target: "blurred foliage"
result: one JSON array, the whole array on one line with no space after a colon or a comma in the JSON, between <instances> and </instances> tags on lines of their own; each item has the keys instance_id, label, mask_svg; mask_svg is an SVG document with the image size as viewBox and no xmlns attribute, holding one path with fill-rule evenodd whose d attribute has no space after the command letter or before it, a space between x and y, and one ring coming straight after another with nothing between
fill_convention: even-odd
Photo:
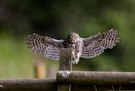
<instances>
[{"instance_id":1,"label":"blurred foliage","mask_svg":"<svg viewBox=\"0 0 135 91\"><path fill-rule=\"evenodd\" d=\"M12 40L12 36L8 35L8 36L6 35L2 36L1 34L0 39L1 43L0 48L1 52L0 53L0 76L1 80L3 78L9 78L7 77L13 78L17 78L15 77L22 78L29 78L33 77L33 69L32 64L33 66L32 58L32 54L28 51L27 50L26 46L24 46L24 42L25 43L22 39L21 43L19 40L13 39Z\"/></svg>"},{"instance_id":2,"label":"blurred foliage","mask_svg":"<svg viewBox=\"0 0 135 91\"><path fill-rule=\"evenodd\" d=\"M122 71L135 71L134 60L135 62L135 44L134 40L135 36L135 27L134 23L135 19L135 1L133 0L76 0L66 0L64 1L60 0L54 1L56 0L1 0L0 3L0 52L0 78L4 78L8 77L12 78L19 77L33 77L33 71L32 67L33 63L33 58L32 54L28 48L26 47L25 40L28 34L35 32L42 35L45 35L59 39L62 38L66 38L67 34L71 32L75 32L79 33L81 37L87 37L100 32L113 28L118 29L119 34L121 39L119 44L111 50L107 50L101 55L95 58L91 59L81 59L78 65L74 65L74 70L99 70ZM30 64L27 69L26 64Z\"/></svg>"}]
</instances>

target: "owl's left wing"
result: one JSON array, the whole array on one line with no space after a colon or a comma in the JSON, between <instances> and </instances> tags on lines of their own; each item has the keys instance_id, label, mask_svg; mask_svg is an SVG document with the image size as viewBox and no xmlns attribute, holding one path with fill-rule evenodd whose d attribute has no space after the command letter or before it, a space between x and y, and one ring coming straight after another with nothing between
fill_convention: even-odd
<instances>
[{"instance_id":1,"label":"owl's left wing","mask_svg":"<svg viewBox=\"0 0 135 91\"><path fill-rule=\"evenodd\" d=\"M61 48L65 47L63 45L64 40L58 40L45 36L46 37L42 36L41 36L37 34L33 33L33 34L28 36L27 41L27 43L28 47L32 49L32 51L33 51L42 55L49 59L55 60L59 60L60 56L60 48Z\"/></svg>"},{"instance_id":2,"label":"owl's left wing","mask_svg":"<svg viewBox=\"0 0 135 91\"><path fill-rule=\"evenodd\" d=\"M86 38L83 39L83 45L84 43L83 47L81 57L87 58L91 58L96 56L104 52L104 50L108 48L111 49L116 45L117 42L118 44L119 40L119 39L117 31L113 29L111 29L107 31L102 33L99 33L90 37Z\"/></svg>"}]
</instances>

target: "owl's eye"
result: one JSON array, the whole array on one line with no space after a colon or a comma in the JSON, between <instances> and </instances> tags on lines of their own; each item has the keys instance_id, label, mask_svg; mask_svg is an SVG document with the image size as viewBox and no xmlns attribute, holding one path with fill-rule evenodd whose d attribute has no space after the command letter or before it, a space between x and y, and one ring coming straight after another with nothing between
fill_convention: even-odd
<instances>
[{"instance_id":1,"label":"owl's eye","mask_svg":"<svg viewBox=\"0 0 135 91\"><path fill-rule=\"evenodd\" d=\"M75 58L72 58L72 60L75 60Z\"/></svg>"},{"instance_id":2,"label":"owl's eye","mask_svg":"<svg viewBox=\"0 0 135 91\"><path fill-rule=\"evenodd\" d=\"M68 39L71 39L71 36L68 36Z\"/></svg>"}]
</instances>

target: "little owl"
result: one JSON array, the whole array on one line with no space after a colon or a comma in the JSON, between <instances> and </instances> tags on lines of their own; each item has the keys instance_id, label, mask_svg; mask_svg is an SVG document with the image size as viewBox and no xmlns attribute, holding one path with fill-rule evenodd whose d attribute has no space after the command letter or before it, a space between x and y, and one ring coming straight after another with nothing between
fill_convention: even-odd
<instances>
[{"instance_id":1,"label":"little owl","mask_svg":"<svg viewBox=\"0 0 135 91\"><path fill-rule=\"evenodd\" d=\"M71 33L68 35L66 40L57 40L50 37L45 36L45 37L39 35L34 33L33 34L28 36L27 43L28 47L32 49L32 51L36 52L37 53L41 54L47 58L50 59L55 60L59 60L60 56L60 49L63 48L72 48L72 62L73 64L77 64L79 62L79 58L81 57L88 58L92 58L104 52L104 50L108 48L111 49L119 42L119 39L117 31L113 29L110 29L110 30L91 36L87 38L82 38L76 33Z\"/></svg>"}]
</instances>

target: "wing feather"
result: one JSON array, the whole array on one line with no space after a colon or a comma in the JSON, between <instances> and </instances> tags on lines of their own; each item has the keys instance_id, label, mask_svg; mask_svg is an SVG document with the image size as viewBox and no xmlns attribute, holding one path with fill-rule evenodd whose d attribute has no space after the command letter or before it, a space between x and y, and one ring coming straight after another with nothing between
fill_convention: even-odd
<instances>
[{"instance_id":1,"label":"wing feather","mask_svg":"<svg viewBox=\"0 0 135 91\"><path fill-rule=\"evenodd\" d=\"M33 34L28 36L27 41L27 43L28 47L32 49L32 51L33 51L42 55L49 59L55 60L59 60L60 56L60 48L64 47L63 44L64 40L57 40L46 36L44 37L34 33Z\"/></svg>"},{"instance_id":2,"label":"wing feather","mask_svg":"<svg viewBox=\"0 0 135 91\"><path fill-rule=\"evenodd\" d=\"M119 39L117 31L113 29L111 29L107 31L102 33L99 33L90 37L86 38L83 39L83 45L84 43L82 52L81 57L87 58L91 58L96 56L104 52L104 50L108 48L111 49L116 45L117 42L118 44L119 40Z\"/></svg>"}]
</instances>

